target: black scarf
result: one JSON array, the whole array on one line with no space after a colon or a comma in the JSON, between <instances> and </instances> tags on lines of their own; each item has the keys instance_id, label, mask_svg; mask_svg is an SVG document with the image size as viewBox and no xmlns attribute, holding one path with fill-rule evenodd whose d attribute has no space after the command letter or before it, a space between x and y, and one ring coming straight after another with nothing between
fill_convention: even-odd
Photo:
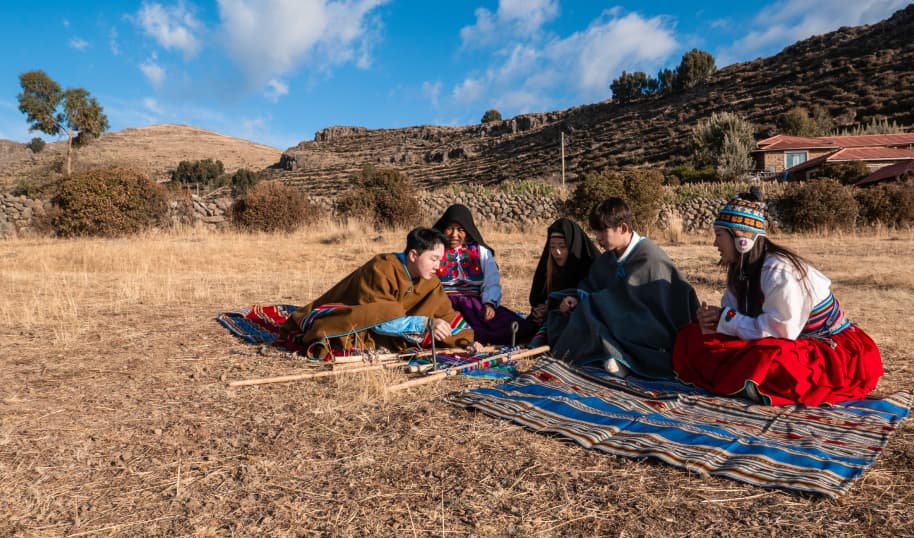
<instances>
[{"instance_id":1,"label":"black scarf","mask_svg":"<svg viewBox=\"0 0 914 538\"><path fill-rule=\"evenodd\" d=\"M447 208L445 212L433 227L439 231L444 232L448 225L455 223L461 226L466 233L466 237L465 242L474 242L489 249L494 257L495 250L485 243L481 234L475 224L472 215L467 207L461 204L454 204Z\"/></svg>"},{"instance_id":2,"label":"black scarf","mask_svg":"<svg viewBox=\"0 0 914 538\"><path fill-rule=\"evenodd\" d=\"M573 288L577 287L579 282L587 277L592 261L601 254L598 249L578 224L568 218L561 218L549 226L545 245L535 272L529 298L531 306L545 303L547 299L547 269L550 257L549 244L549 237L555 233L563 234L568 250L568 257L558 276L556 290Z\"/></svg>"}]
</instances>

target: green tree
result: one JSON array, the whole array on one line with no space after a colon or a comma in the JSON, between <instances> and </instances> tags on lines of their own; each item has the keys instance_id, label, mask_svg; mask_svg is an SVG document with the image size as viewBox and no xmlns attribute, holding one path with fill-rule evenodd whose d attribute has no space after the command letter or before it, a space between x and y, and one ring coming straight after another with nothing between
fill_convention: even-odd
<instances>
[{"instance_id":1,"label":"green tree","mask_svg":"<svg viewBox=\"0 0 914 538\"><path fill-rule=\"evenodd\" d=\"M684 91L697 85L705 80L716 71L715 58L709 53L695 48L684 54L680 64L676 71L674 86L677 91Z\"/></svg>"},{"instance_id":2,"label":"green tree","mask_svg":"<svg viewBox=\"0 0 914 538\"><path fill-rule=\"evenodd\" d=\"M494 109L488 109L484 114L481 120L481 123L487 123L491 122L502 121L502 116L498 110Z\"/></svg>"},{"instance_id":3,"label":"green tree","mask_svg":"<svg viewBox=\"0 0 914 538\"><path fill-rule=\"evenodd\" d=\"M231 176L231 188L232 196L237 198L237 197L245 195L258 181L257 176L251 171L247 169L239 169Z\"/></svg>"},{"instance_id":4,"label":"green tree","mask_svg":"<svg viewBox=\"0 0 914 538\"><path fill-rule=\"evenodd\" d=\"M658 93L664 94L673 91L675 79L675 72L667 67L658 71L657 78L657 89Z\"/></svg>"},{"instance_id":5,"label":"green tree","mask_svg":"<svg viewBox=\"0 0 914 538\"><path fill-rule=\"evenodd\" d=\"M224 164L219 160L206 159L195 161L181 161L176 169L171 172L171 180L176 183L181 183L186 185L197 184L207 185L224 173Z\"/></svg>"},{"instance_id":6,"label":"green tree","mask_svg":"<svg viewBox=\"0 0 914 538\"><path fill-rule=\"evenodd\" d=\"M795 107L777 117L777 125L783 134L794 136L811 137L819 136L819 128L814 119L810 117L806 109L802 107Z\"/></svg>"},{"instance_id":7,"label":"green tree","mask_svg":"<svg viewBox=\"0 0 914 538\"><path fill-rule=\"evenodd\" d=\"M98 102L83 88L73 88L64 90L43 71L37 70L24 73L19 76L22 93L18 94L19 110L27 116L31 131L37 130L50 135L57 135L65 131L68 140L66 166L66 177L71 175L72 152L74 148L74 138L76 147L107 130L109 126L107 118Z\"/></svg>"},{"instance_id":8,"label":"green tree","mask_svg":"<svg viewBox=\"0 0 914 538\"><path fill-rule=\"evenodd\" d=\"M29 143L25 144L27 148L31 150L34 153L40 153L44 148L46 144L42 138L37 137L33 137Z\"/></svg>"},{"instance_id":9,"label":"green tree","mask_svg":"<svg viewBox=\"0 0 914 538\"><path fill-rule=\"evenodd\" d=\"M714 167L721 178L731 178L751 167L750 151L754 146L754 128L752 124L736 114L728 112L712 113L710 118L701 121L692 131L692 150L693 162L696 168L701 168L709 165Z\"/></svg>"},{"instance_id":10,"label":"green tree","mask_svg":"<svg viewBox=\"0 0 914 538\"><path fill-rule=\"evenodd\" d=\"M643 72L638 72L628 73L624 70L619 78L615 79L610 86L612 93L612 99L620 103L626 103L646 93L648 89L648 76Z\"/></svg>"}]
</instances>

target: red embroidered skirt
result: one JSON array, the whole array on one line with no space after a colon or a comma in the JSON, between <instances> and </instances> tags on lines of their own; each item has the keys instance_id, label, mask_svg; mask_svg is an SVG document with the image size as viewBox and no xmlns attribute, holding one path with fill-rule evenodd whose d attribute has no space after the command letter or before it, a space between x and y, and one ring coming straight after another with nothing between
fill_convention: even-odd
<instances>
[{"instance_id":1,"label":"red embroidered skirt","mask_svg":"<svg viewBox=\"0 0 914 538\"><path fill-rule=\"evenodd\" d=\"M679 331L673 352L673 368L681 380L718 394L735 394L743 390L748 382L753 382L771 405L784 405L798 403L812 406L862 398L875 388L880 377L884 374L881 355L874 341L860 327L852 326L831 337L834 347L825 341L813 339L791 340L771 337L748 341L720 334L703 335L698 324L694 323Z\"/></svg>"}]
</instances>

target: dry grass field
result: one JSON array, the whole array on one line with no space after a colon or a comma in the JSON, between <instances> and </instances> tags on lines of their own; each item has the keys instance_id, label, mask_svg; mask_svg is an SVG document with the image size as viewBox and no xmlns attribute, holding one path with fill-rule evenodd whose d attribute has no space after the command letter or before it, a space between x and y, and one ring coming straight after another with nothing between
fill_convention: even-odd
<instances>
[{"instance_id":1,"label":"dry grass field","mask_svg":"<svg viewBox=\"0 0 914 538\"><path fill-rule=\"evenodd\" d=\"M586 450L563 439L535 434L513 424L443 404L445 393L492 381L455 379L386 397L383 388L402 373L365 373L289 384L228 388L227 381L301 371L301 361L272 349L245 345L212 320L218 312L256 303L303 304L376 252L400 250L403 231L385 232L350 223L282 236L222 234L193 230L113 240L20 239L0 241L0 536L296 536L300 535L359 536L914 536L914 424L905 421L877 463L839 500L755 487L722 478L707 478L652 461L637 461ZM811 259L833 279L835 291L852 318L873 336L883 350L887 373L878 390L888 392L914 387L914 354L911 350L914 232L882 232L861 236L778 237ZM522 309L542 241L540 230L531 235L482 227L503 268L507 305ZM658 240L693 281L702 299L718 301L723 280L709 236Z\"/></svg>"}]
</instances>

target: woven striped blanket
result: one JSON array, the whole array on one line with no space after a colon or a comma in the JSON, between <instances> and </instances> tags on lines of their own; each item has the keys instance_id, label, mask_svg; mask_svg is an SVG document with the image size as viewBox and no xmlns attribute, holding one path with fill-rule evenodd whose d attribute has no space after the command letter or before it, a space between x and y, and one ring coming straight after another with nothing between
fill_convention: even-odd
<instances>
[{"instance_id":1,"label":"woven striped blanket","mask_svg":"<svg viewBox=\"0 0 914 538\"><path fill-rule=\"evenodd\" d=\"M255 305L251 307L244 307L237 310L220 313L215 319L233 334L250 343L272 343L278 338L280 326L284 323L291 313L295 311L298 307L290 305L277 305L261 306Z\"/></svg>"},{"instance_id":2,"label":"woven striped blanket","mask_svg":"<svg viewBox=\"0 0 914 538\"><path fill-rule=\"evenodd\" d=\"M250 307L243 307L233 311L222 312L214 318L233 334L252 344L272 344L277 342L280 327L285 321L298 307L290 305L254 305ZM480 368L462 371L460 375L476 376L502 379L514 377L516 373L516 361L509 362L488 368ZM494 353L484 353L471 356L466 354L448 353L439 353L436 357L437 369L445 369L466 364ZM298 351L304 356L305 351L288 342L280 344L292 351ZM417 366L431 363L428 359L422 358L410 362ZM349 350L346 354L358 354L359 350ZM498 352L508 352L506 348ZM411 352L419 352L417 348Z\"/></svg>"},{"instance_id":3,"label":"woven striped blanket","mask_svg":"<svg viewBox=\"0 0 914 538\"><path fill-rule=\"evenodd\" d=\"M715 396L675 381L651 381L630 377L622 380L597 370L576 368L554 359L542 359L530 371L507 383L450 395L448 402L514 421L538 432L551 432L571 439L585 447L632 458L653 457L672 465L705 474L722 476L760 486L805 491L836 497L846 492L882 451L900 422L908 416L913 394L902 391L882 400L857 400L830 407L781 406L777 407L753 405L748 400Z\"/></svg>"}]
</instances>

